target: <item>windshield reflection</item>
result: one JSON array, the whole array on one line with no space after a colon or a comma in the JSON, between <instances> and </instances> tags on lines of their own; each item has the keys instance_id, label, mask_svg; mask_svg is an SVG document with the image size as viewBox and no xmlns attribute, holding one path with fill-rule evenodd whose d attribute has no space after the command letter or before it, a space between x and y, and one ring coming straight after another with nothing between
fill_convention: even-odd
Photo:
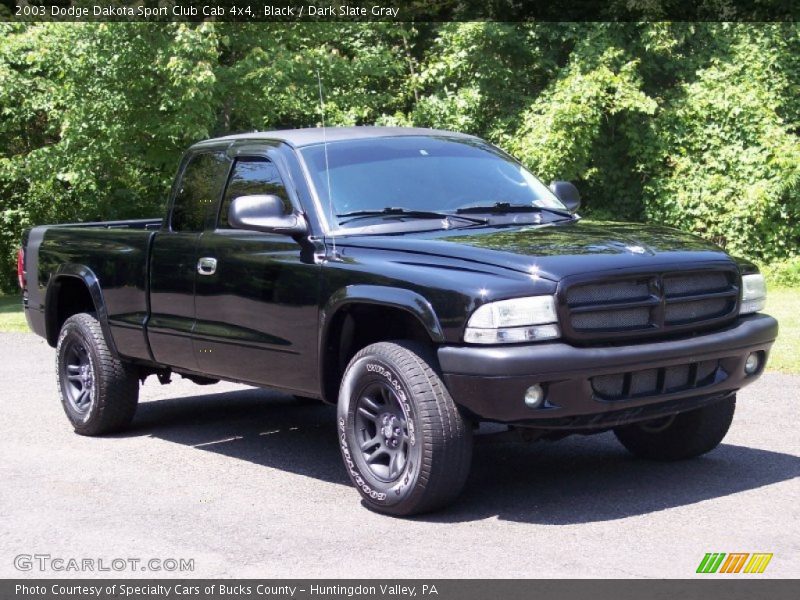
<instances>
[{"instance_id":1,"label":"windshield reflection","mask_svg":"<svg viewBox=\"0 0 800 600\"><path fill-rule=\"evenodd\" d=\"M546 186L517 162L487 143L476 139L439 136L397 136L332 142L327 144L327 159L325 145L320 144L300 149L318 196L324 207L331 203L331 216L375 211L375 219L410 219L416 217L396 214L402 211L453 213L462 208L506 203L512 205L535 206L565 210L564 206ZM347 228L347 219L342 219L336 225Z\"/></svg>"}]
</instances>

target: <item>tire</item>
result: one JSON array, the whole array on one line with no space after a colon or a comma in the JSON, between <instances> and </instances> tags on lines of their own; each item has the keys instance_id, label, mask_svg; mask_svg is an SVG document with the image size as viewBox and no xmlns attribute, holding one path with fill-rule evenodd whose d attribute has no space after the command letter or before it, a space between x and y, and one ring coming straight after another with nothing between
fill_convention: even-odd
<instances>
[{"instance_id":1,"label":"tire","mask_svg":"<svg viewBox=\"0 0 800 600\"><path fill-rule=\"evenodd\" d=\"M434 361L423 346L403 341L372 344L358 352L349 363L340 388L337 419L340 446L346 469L368 508L384 514L407 516L432 511L451 503L461 492L469 472L472 450L472 428L458 409L433 366Z\"/></svg>"},{"instance_id":2,"label":"tire","mask_svg":"<svg viewBox=\"0 0 800 600\"><path fill-rule=\"evenodd\" d=\"M707 406L670 417L620 427L614 430L616 436L626 449L638 457L661 461L673 461L693 458L709 452L719 445L729 429L735 410L736 396L734 395Z\"/></svg>"},{"instance_id":3,"label":"tire","mask_svg":"<svg viewBox=\"0 0 800 600\"><path fill-rule=\"evenodd\" d=\"M137 408L139 385L136 371L133 367L123 362L110 351L99 323L93 314L81 313L67 319L60 332L57 345L56 364L59 390L62 406L76 433L88 436L95 436L124 430L131 422Z\"/></svg>"}]
</instances>

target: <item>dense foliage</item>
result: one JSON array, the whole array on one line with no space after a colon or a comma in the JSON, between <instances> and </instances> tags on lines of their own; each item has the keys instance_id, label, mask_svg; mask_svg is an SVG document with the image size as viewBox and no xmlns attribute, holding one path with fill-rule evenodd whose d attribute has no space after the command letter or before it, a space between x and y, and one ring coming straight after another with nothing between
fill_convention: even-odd
<instances>
[{"instance_id":1,"label":"dense foliage","mask_svg":"<svg viewBox=\"0 0 800 600\"><path fill-rule=\"evenodd\" d=\"M235 131L317 125L319 121L317 71L323 76L327 124L414 124L478 133L514 153L545 180L557 177L576 181L585 198L584 214L605 218L655 221L695 231L742 255L766 262L800 255L800 26L796 24L547 23L351 24L22 24L0 23L0 287L13 285L13 257L23 227L44 223L159 215L181 152L194 140Z\"/></svg>"}]
</instances>

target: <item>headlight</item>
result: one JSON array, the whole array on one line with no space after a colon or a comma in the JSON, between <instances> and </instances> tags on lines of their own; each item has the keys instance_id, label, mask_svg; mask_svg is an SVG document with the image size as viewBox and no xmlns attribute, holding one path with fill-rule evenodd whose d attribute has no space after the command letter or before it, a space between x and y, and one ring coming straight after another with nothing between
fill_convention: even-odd
<instances>
[{"instance_id":1,"label":"headlight","mask_svg":"<svg viewBox=\"0 0 800 600\"><path fill-rule=\"evenodd\" d=\"M560 337L560 332L557 322L554 296L535 296L487 303L481 306L474 312L468 321L463 340L468 343L488 344L515 343L553 339Z\"/></svg>"},{"instance_id":2,"label":"headlight","mask_svg":"<svg viewBox=\"0 0 800 600\"><path fill-rule=\"evenodd\" d=\"M742 276L742 298L739 315L754 313L764 309L766 302L766 285L763 275L759 274L751 274Z\"/></svg>"}]
</instances>

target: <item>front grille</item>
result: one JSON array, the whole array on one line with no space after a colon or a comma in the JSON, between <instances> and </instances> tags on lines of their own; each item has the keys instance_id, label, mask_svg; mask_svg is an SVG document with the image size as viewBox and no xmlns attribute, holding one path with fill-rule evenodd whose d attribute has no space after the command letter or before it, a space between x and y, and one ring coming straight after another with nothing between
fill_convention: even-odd
<instances>
[{"instance_id":1,"label":"front grille","mask_svg":"<svg viewBox=\"0 0 800 600\"><path fill-rule=\"evenodd\" d=\"M649 291L647 279L608 283L596 283L589 285L583 285L570 288L567 292L567 300L569 304L591 304L616 301L643 299L649 296Z\"/></svg>"},{"instance_id":2,"label":"front grille","mask_svg":"<svg viewBox=\"0 0 800 600\"><path fill-rule=\"evenodd\" d=\"M716 291L723 291L728 288L729 282L724 272L712 272L714 271L689 274L671 275L663 276L664 293L669 296L676 296L688 294L706 293Z\"/></svg>"},{"instance_id":3,"label":"front grille","mask_svg":"<svg viewBox=\"0 0 800 600\"><path fill-rule=\"evenodd\" d=\"M580 313L573 316L572 323L573 327L581 329L601 329L606 327L623 328L641 327L649 324L650 314L649 308L637 308L635 309L621 310L610 312L597 311L593 312Z\"/></svg>"},{"instance_id":4,"label":"front grille","mask_svg":"<svg viewBox=\"0 0 800 600\"><path fill-rule=\"evenodd\" d=\"M665 306L665 322L669 325L679 323L688 323L723 315L729 310L729 301L724 298L715 298L670 305Z\"/></svg>"},{"instance_id":5,"label":"front grille","mask_svg":"<svg viewBox=\"0 0 800 600\"><path fill-rule=\"evenodd\" d=\"M696 330L724 324L734 319L737 313L739 292L739 275L733 267L724 269L684 272L667 272L632 276L614 277L610 280L597 278L566 281L559 290L559 308L565 338L578 342L612 341L618 338L651 337L689 330Z\"/></svg>"},{"instance_id":6,"label":"front grille","mask_svg":"<svg viewBox=\"0 0 800 600\"><path fill-rule=\"evenodd\" d=\"M698 389L712 384L725 375L723 370L719 368L719 360L712 360L687 364L608 375L598 376L591 378L591 384L595 395L606 400L623 400L641 397L645 397L688 390Z\"/></svg>"}]
</instances>

